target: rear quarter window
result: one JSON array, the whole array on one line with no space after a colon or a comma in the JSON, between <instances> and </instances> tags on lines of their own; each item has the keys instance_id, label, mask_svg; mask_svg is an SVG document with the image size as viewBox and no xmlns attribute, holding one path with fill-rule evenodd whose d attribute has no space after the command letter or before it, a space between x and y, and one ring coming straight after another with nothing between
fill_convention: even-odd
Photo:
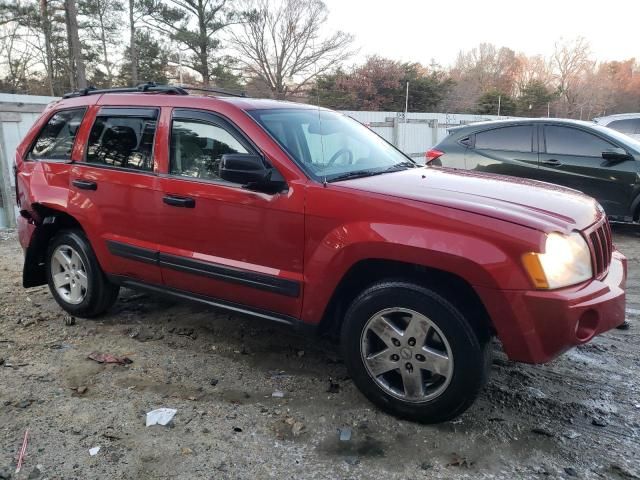
<instances>
[{"instance_id":1,"label":"rear quarter window","mask_svg":"<svg viewBox=\"0 0 640 480\"><path fill-rule=\"evenodd\" d=\"M50 118L38 135L26 159L37 161L46 160L51 160L66 161L70 160L76 135L82 122L86 109L82 108L80 109L64 110L56 113Z\"/></svg>"}]
</instances>

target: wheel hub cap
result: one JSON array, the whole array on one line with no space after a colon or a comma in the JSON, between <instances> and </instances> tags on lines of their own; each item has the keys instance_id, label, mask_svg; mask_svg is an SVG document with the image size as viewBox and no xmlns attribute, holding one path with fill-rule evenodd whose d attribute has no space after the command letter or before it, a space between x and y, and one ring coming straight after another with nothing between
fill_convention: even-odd
<instances>
[{"instance_id":1,"label":"wheel hub cap","mask_svg":"<svg viewBox=\"0 0 640 480\"><path fill-rule=\"evenodd\" d=\"M367 371L380 387L393 396L402 400L416 403L432 400L441 394L449 386L453 371L453 357L448 341L440 329L427 317L413 310L397 307L379 311L366 322L361 339L361 355Z\"/></svg>"},{"instance_id":2,"label":"wheel hub cap","mask_svg":"<svg viewBox=\"0 0 640 480\"><path fill-rule=\"evenodd\" d=\"M59 296L68 303L73 304L78 304L82 302L86 296L88 288L88 279L85 265L82 259L78 253L73 247L66 245L59 245L54 251L51 257L50 266L54 287Z\"/></svg>"}]
</instances>

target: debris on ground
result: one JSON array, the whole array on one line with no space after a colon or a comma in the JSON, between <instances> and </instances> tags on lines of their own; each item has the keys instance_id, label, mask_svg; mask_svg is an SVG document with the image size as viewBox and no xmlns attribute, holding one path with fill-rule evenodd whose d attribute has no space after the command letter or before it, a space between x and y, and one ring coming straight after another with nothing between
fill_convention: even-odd
<instances>
[{"instance_id":1,"label":"debris on ground","mask_svg":"<svg viewBox=\"0 0 640 480\"><path fill-rule=\"evenodd\" d=\"M173 418L177 412L177 409L167 408L160 408L151 411L146 414L146 426L159 425L166 426Z\"/></svg>"},{"instance_id":2,"label":"debris on ground","mask_svg":"<svg viewBox=\"0 0 640 480\"><path fill-rule=\"evenodd\" d=\"M18 473L21 471L28 444L29 429L26 429L21 447L18 455L16 471L14 472Z\"/></svg>"},{"instance_id":3,"label":"debris on ground","mask_svg":"<svg viewBox=\"0 0 640 480\"><path fill-rule=\"evenodd\" d=\"M547 395L539 389L538 389L534 387L527 387L527 390L530 395L535 398L539 399L543 399L547 397Z\"/></svg>"},{"instance_id":4,"label":"debris on ground","mask_svg":"<svg viewBox=\"0 0 640 480\"><path fill-rule=\"evenodd\" d=\"M101 448L100 446L97 446L90 448L89 451L90 456L94 456L97 455Z\"/></svg>"},{"instance_id":5,"label":"debris on ground","mask_svg":"<svg viewBox=\"0 0 640 480\"><path fill-rule=\"evenodd\" d=\"M76 318L72 316L68 315L64 315L64 324L67 326L72 326L76 324Z\"/></svg>"},{"instance_id":6,"label":"debris on ground","mask_svg":"<svg viewBox=\"0 0 640 480\"><path fill-rule=\"evenodd\" d=\"M99 363L117 364L122 365L127 365L133 363L131 359L125 356L116 356L111 354L105 353L91 352L87 358L95 361Z\"/></svg>"},{"instance_id":7,"label":"debris on ground","mask_svg":"<svg viewBox=\"0 0 640 480\"><path fill-rule=\"evenodd\" d=\"M631 326L629 320L625 320L622 324L616 327L619 330L629 330Z\"/></svg>"},{"instance_id":8,"label":"debris on ground","mask_svg":"<svg viewBox=\"0 0 640 480\"><path fill-rule=\"evenodd\" d=\"M577 477L577 471L572 467L565 467L564 470L567 475L573 477Z\"/></svg>"},{"instance_id":9,"label":"debris on ground","mask_svg":"<svg viewBox=\"0 0 640 480\"><path fill-rule=\"evenodd\" d=\"M594 417L592 420L592 425L599 427L604 427L608 425L608 423L605 419L598 417Z\"/></svg>"},{"instance_id":10,"label":"debris on ground","mask_svg":"<svg viewBox=\"0 0 640 480\"><path fill-rule=\"evenodd\" d=\"M277 398L283 398L284 396L284 392L277 390L272 393L272 397Z\"/></svg>"},{"instance_id":11,"label":"debris on ground","mask_svg":"<svg viewBox=\"0 0 640 480\"><path fill-rule=\"evenodd\" d=\"M536 427L531 430L531 432L536 434L545 436L549 437L553 437L554 435L551 431L545 428L541 427Z\"/></svg>"},{"instance_id":12,"label":"debris on ground","mask_svg":"<svg viewBox=\"0 0 640 480\"><path fill-rule=\"evenodd\" d=\"M329 385L327 391L327 393L339 393L340 389L340 385L339 384L334 382L330 377L329 379Z\"/></svg>"},{"instance_id":13,"label":"debris on ground","mask_svg":"<svg viewBox=\"0 0 640 480\"><path fill-rule=\"evenodd\" d=\"M343 427L345 428L339 428L338 430L339 436L339 440L342 441L348 441L351 439L352 433L352 429L348 427Z\"/></svg>"}]
</instances>

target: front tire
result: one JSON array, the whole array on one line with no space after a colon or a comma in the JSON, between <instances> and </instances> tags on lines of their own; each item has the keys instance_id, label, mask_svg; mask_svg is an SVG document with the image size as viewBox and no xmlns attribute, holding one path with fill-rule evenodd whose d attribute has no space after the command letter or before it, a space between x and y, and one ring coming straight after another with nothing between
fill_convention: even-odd
<instances>
[{"instance_id":1,"label":"front tire","mask_svg":"<svg viewBox=\"0 0 640 480\"><path fill-rule=\"evenodd\" d=\"M46 262L46 276L51 293L58 304L71 315L80 317L89 318L100 315L110 308L116 300L119 292L119 287L109 282L99 265L89 242L82 231L76 230L63 230L52 239L49 245Z\"/></svg>"},{"instance_id":2,"label":"front tire","mask_svg":"<svg viewBox=\"0 0 640 480\"><path fill-rule=\"evenodd\" d=\"M388 413L406 419L423 423L437 423L452 419L464 412L474 401L486 380L490 364L490 349L485 335L479 335L460 311L438 293L411 283L394 281L375 284L367 289L354 300L347 311L342 328L341 341L347 368L355 384L369 400Z\"/></svg>"}]
</instances>

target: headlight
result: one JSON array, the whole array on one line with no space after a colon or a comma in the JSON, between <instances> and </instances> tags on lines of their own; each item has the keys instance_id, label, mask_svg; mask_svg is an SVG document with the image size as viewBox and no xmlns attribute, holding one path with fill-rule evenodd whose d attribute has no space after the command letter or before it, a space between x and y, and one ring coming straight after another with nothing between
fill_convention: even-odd
<instances>
[{"instance_id":1,"label":"headlight","mask_svg":"<svg viewBox=\"0 0 640 480\"><path fill-rule=\"evenodd\" d=\"M544 252L540 253L531 252L523 255L523 263L536 288L543 289L554 289L573 285L592 278L591 256L588 245L580 233L576 232L566 235L554 232L547 235Z\"/></svg>"}]
</instances>

